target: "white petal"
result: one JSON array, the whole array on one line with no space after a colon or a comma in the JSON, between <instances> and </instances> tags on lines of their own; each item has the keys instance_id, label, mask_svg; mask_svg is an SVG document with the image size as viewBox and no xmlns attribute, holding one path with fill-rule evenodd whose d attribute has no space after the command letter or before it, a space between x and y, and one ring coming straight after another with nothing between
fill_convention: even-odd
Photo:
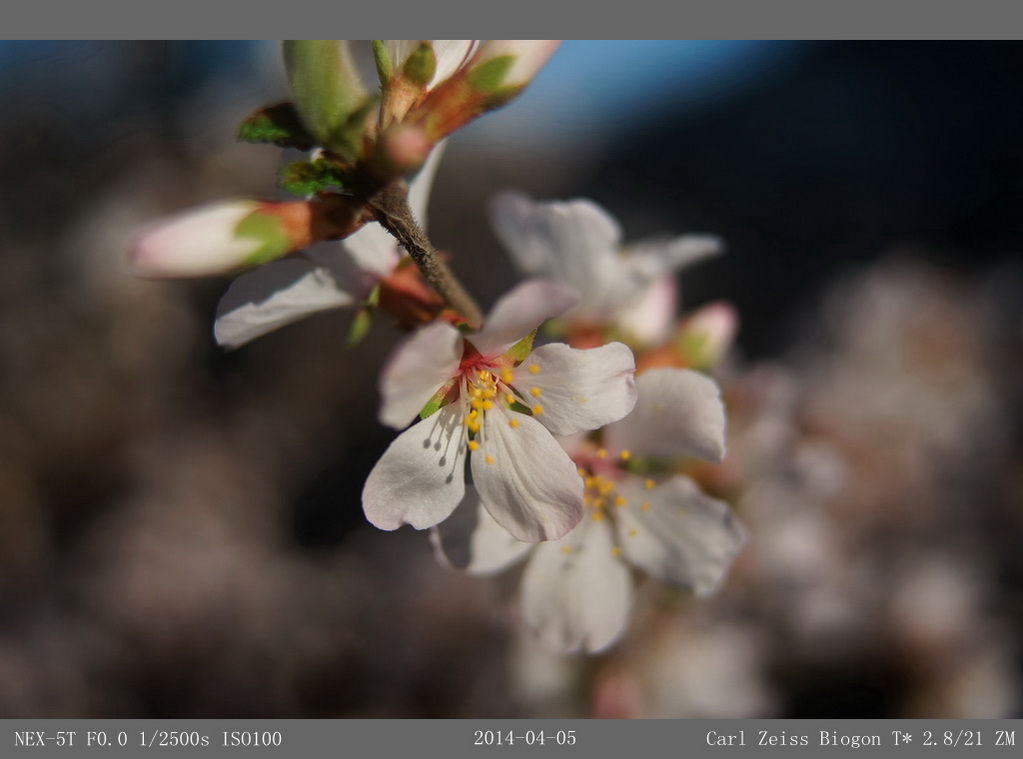
<instances>
[{"instance_id":1,"label":"white petal","mask_svg":"<svg viewBox=\"0 0 1023 759\"><path fill-rule=\"evenodd\" d=\"M520 268L529 275L546 277L574 288L583 299L573 312L577 315L604 308L609 295L621 284L619 251L622 235L619 225L603 208L588 200L536 203L519 194L505 193L496 197L491 204L491 220L496 232Z\"/></svg>"},{"instance_id":2,"label":"white petal","mask_svg":"<svg viewBox=\"0 0 1023 759\"><path fill-rule=\"evenodd\" d=\"M463 498L465 490L464 456L466 451L465 432L462 422L463 410L459 403L449 405L400 434L390 445L369 475L362 494L363 508L368 520L380 529L393 530L404 524L410 524L417 529L431 527L446 518Z\"/></svg>"},{"instance_id":3,"label":"white petal","mask_svg":"<svg viewBox=\"0 0 1023 759\"><path fill-rule=\"evenodd\" d=\"M431 540L438 560L447 565L477 575L490 574L501 570L525 556L536 544L517 540L494 520L486 509L481 506L478 495L474 487L468 485L465 497L450 517L445 520L431 531Z\"/></svg>"},{"instance_id":4,"label":"white petal","mask_svg":"<svg viewBox=\"0 0 1023 759\"><path fill-rule=\"evenodd\" d=\"M433 46L436 57L436 69L435 74L429 86L433 87L447 79L464 65L476 51L479 45L480 40L430 40Z\"/></svg>"},{"instance_id":5,"label":"white petal","mask_svg":"<svg viewBox=\"0 0 1023 759\"><path fill-rule=\"evenodd\" d=\"M408 201L414 217L419 222L419 226L425 231L427 227L428 217L428 206L434 179L447 145L446 141L442 141L433 148L427 160L409 184L409 192ZM395 238L391 238L393 244Z\"/></svg>"},{"instance_id":6,"label":"white petal","mask_svg":"<svg viewBox=\"0 0 1023 759\"><path fill-rule=\"evenodd\" d=\"M603 313L606 320L615 321L650 297L651 290L657 282L673 275L677 269L691 265L722 252L723 246L719 238L703 235L689 235L667 240L651 240L629 245L619 258L615 285L610 289L603 303Z\"/></svg>"},{"instance_id":7,"label":"white petal","mask_svg":"<svg viewBox=\"0 0 1023 759\"><path fill-rule=\"evenodd\" d=\"M519 285L498 300L488 316L481 331L467 338L482 355L488 357L498 356L547 320L561 315L578 302L578 295L571 288L546 280L530 280Z\"/></svg>"},{"instance_id":8,"label":"white petal","mask_svg":"<svg viewBox=\"0 0 1023 759\"><path fill-rule=\"evenodd\" d=\"M536 418L553 433L563 436L596 429L622 418L632 410L637 398L634 373L635 365L633 354L627 346L616 342L592 349L575 349L560 343L545 345L532 352L513 372L513 384L531 406L539 404L543 411Z\"/></svg>"},{"instance_id":9,"label":"white petal","mask_svg":"<svg viewBox=\"0 0 1023 759\"><path fill-rule=\"evenodd\" d=\"M339 259L346 258L351 262L349 266L360 272L371 274L378 280L385 278L391 274L400 258L400 249L395 239L377 223L369 223L340 242L324 243L309 249L306 253L313 260L322 265L338 265Z\"/></svg>"},{"instance_id":10,"label":"white petal","mask_svg":"<svg viewBox=\"0 0 1023 759\"><path fill-rule=\"evenodd\" d=\"M717 588L731 564L746 542L747 530L733 515L728 505L705 495L693 481L683 476L676 476L648 491L638 477L630 477L628 483L618 489L628 502L615 512L618 521L620 544L627 560L656 578L691 590L698 596L710 594Z\"/></svg>"},{"instance_id":11,"label":"white petal","mask_svg":"<svg viewBox=\"0 0 1023 759\"><path fill-rule=\"evenodd\" d=\"M664 274L694 265L707 259L721 254L724 249L723 241L718 237L710 235L698 235L694 234L681 236L667 240L653 240L641 241L628 246L626 253L627 260L634 261L633 265L651 280Z\"/></svg>"},{"instance_id":12,"label":"white petal","mask_svg":"<svg viewBox=\"0 0 1023 759\"><path fill-rule=\"evenodd\" d=\"M381 423L399 429L409 424L422 410L426 404L442 385L456 375L462 356L462 337L452 325L436 322L416 332L397 348L381 372L382 407L379 416Z\"/></svg>"},{"instance_id":13,"label":"white petal","mask_svg":"<svg viewBox=\"0 0 1023 759\"><path fill-rule=\"evenodd\" d=\"M533 542L559 538L573 528L583 516L583 485L576 466L547 429L529 416L507 410L500 404L485 414L480 437L481 446L470 458L473 480L483 504L498 523L519 540Z\"/></svg>"},{"instance_id":14,"label":"white petal","mask_svg":"<svg viewBox=\"0 0 1023 759\"><path fill-rule=\"evenodd\" d=\"M409 55L421 45L426 40L383 40L384 46L396 75L400 73Z\"/></svg>"},{"instance_id":15,"label":"white petal","mask_svg":"<svg viewBox=\"0 0 1023 759\"><path fill-rule=\"evenodd\" d=\"M635 378L638 397L635 407L627 417L610 425L605 431L605 446L617 451L628 450L637 455L657 458L693 456L719 462L724 456L725 413L717 384L705 375L686 369L663 368L648 370Z\"/></svg>"},{"instance_id":16,"label":"white petal","mask_svg":"<svg viewBox=\"0 0 1023 759\"><path fill-rule=\"evenodd\" d=\"M647 345L660 345L669 339L674 328L679 303L677 282L675 276L669 274L661 277L650 284L637 303L621 307L618 311L616 321L618 326L631 337Z\"/></svg>"},{"instance_id":17,"label":"white petal","mask_svg":"<svg viewBox=\"0 0 1023 759\"><path fill-rule=\"evenodd\" d=\"M588 518L562 540L538 545L528 562L522 580L521 600L523 615L529 626L535 630L546 645L561 652L567 653L584 650L592 654L605 649L619 638L626 628L632 603L632 581L626 565L613 555L613 536L607 520L594 522Z\"/></svg>"},{"instance_id":18,"label":"white petal","mask_svg":"<svg viewBox=\"0 0 1023 759\"><path fill-rule=\"evenodd\" d=\"M241 275L233 281L218 305L214 331L217 342L227 348L236 348L252 340L313 313L355 304L362 296L351 280L346 281L329 268L319 265L305 256L295 256L280 260Z\"/></svg>"}]
</instances>

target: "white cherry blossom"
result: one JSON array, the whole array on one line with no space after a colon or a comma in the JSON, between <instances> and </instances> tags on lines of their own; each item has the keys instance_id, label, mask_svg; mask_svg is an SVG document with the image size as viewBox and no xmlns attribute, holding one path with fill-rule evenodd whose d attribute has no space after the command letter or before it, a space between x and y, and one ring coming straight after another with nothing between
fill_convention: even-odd
<instances>
[{"instance_id":1,"label":"white cherry blossom","mask_svg":"<svg viewBox=\"0 0 1023 759\"><path fill-rule=\"evenodd\" d=\"M321 243L302 252L240 275L232 283L218 305L214 333L220 346L232 349L312 314L337 308L361 306L376 285L393 273L404 253L397 241L378 224L372 223L341 241ZM440 143L409 186L409 204L416 219L424 229L431 186L445 146Z\"/></svg>"},{"instance_id":2,"label":"white cherry blossom","mask_svg":"<svg viewBox=\"0 0 1023 759\"><path fill-rule=\"evenodd\" d=\"M518 193L502 193L493 200L490 208L492 225L519 268L527 275L543 277L569 285L581 294L580 303L564 316L569 319L589 324L617 326L644 343L656 343L668 338L678 309L674 271L721 253L722 244L718 237L706 235L687 235L669 239L646 240L624 247L622 230L616 220L596 203L584 199L550 202L535 202Z\"/></svg>"},{"instance_id":3,"label":"white cherry blossom","mask_svg":"<svg viewBox=\"0 0 1023 759\"><path fill-rule=\"evenodd\" d=\"M520 540L532 542L560 538L579 522L583 513L583 483L574 463L553 435L568 435L595 429L626 415L635 404L634 359L629 348L617 342L589 350L577 350L562 344L548 344L526 353L523 342L542 322L573 306L578 296L565 286L538 280L524 283L498 301L479 333L465 336L449 324L438 322L420 330L401 346L383 370L381 422L400 430L429 405L441 408L401 433L371 472L363 492L363 506L370 523L389 531L407 523L420 530L438 524L452 513L466 492L464 472L466 458L482 505L503 528Z\"/></svg>"},{"instance_id":4,"label":"white cherry blossom","mask_svg":"<svg viewBox=\"0 0 1023 759\"><path fill-rule=\"evenodd\" d=\"M563 538L534 546L514 539L479 506L471 492L450 519L433 532L434 544L442 561L479 575L497 571L528 555L520 597L524 620L555 650L598 652L615 643L626 629L633 600L632 567L701 596L713 593L746 540L746 531L727 505L704 494L690 478L676 474L650 474L681 458L693 456L718 461L724 456L724 413L716 383L700 373L682 369L653 369L636 377L638 399L631 414L605 428L599 446L580 436L563 441L584 480L584 503L587 516Z\"/></svg>"}]
</instances>

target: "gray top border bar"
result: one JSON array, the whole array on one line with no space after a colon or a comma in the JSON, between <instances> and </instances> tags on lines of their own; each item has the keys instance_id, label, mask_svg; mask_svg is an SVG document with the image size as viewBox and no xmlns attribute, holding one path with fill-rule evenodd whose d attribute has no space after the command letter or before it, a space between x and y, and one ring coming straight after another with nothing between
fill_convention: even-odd
<instances>
[{"instance_id":1,"label":"gray top border bar","mask_svg":"<svg viewBox=\"0 0 1023 759\"><path fill-rule=\"evenodd\" d=\"M230 3L191 0L157 3L139 3L134 0L95 0L85 3L68 0L38 0L17 5L6 17L6 39L236 39L305 38L333 27L352 38L380 37L382 32L409 31L479 32L481 24L504 37L545 36L630 37L674 31L688 39L993 39L1018 38L1023 10L1010 0L859 0L855 3L830 0L703 0L678 4L654 0L603 5L600 14L582 3L518 0L500 14L501 5L488 4L484 15L478 2L450 0L402 4L400 14L393 3L333 3L297 0L276 4L266 2Z\"/></svg>"}]
</instances>

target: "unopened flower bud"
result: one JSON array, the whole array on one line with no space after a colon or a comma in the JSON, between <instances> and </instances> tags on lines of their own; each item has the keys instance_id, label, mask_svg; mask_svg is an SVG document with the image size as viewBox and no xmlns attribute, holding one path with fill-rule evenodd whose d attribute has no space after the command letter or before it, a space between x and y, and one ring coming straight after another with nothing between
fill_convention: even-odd
<instances>
[{"instance_id":1,"label":"unopened flower bud","mask_svg":"<svg viewBox=\"0 0 1023 759\"><path fill-rule=\"evenodd\" d=\"M459 71L435 89L415 113L417 120L422 123L429 139L437 141L481 115L504 105L517 96L532 79L553 53L560 41L554 40L487 40Z\"/></svg>"},{"instance_id":2,"label":"unopened flower bud","mask_svg":"<svg viewBox=\"0 0 1023 759\"><path fill-rule=\"evenodd\" d=\"M678 343L682 351L688 354L689 365L699 368L708 369L716 366L732 346L738 327L738 315L734 307L724 302L714 302L699 309L693 313L684 321L679 330Z\"/></svg>"},{"instance_id":3,"label":"unopened flower bud","mask_svg":"<svg viewBox=\"0 0 1023 759\"><path fill-rule=\"evenodd\" d=\"M326 202L300 201L285 203L267 203L246 199L225 201L190 210L156 223L139 234L129 252L129 262L134 273L147 278L183 278L220 275L267 263L319 241L351 234L366 222L361 209L346 198L336 198Z\"/></svg>"},{"instance_id":4,"label":"unopened flower bud","mask_svg":"<svg viewBox=\"0 0 1023 759\"><path fill-rule=\"evenodd\" d=\"M139 234L129 252L129 263L135 274L152 278L179 278L215 275L232 271L240 266L266 244L255 237L238 235L237 230L240 224L262 205L255 200L233 200L213 204L185 212L161 221Z\"/></svg>"},{"instance_id":5,"label":"unopened flower bud","mask_svg":"<svg viewBox=\"0 0 1023 759\"><path fill-rule=\"evenodd\" d=\"M367 93L357 74L347 41L327 40L285 40L283 50L286 71L295 106L305 127L318 143L349 159L355 158L363 125L355 116L366 109Z\"/></svg>"},{"instance_id":6,"label":"unopened flower bud","mask_svg":"<svg viewBox=\"0 0 1023 759\"><path fill-rule=\"evenodd\" d=\"M434 146L433 141L429 140L421 127L412 125L398 127L383 139L383 149L380 157L394 174L400 176L409 174L421 166L426 160Z\"/></svg>"},{"instance_id":7,"label":"unopened flower bud","mask_svg":"<svg viewBox=\"0 0 1023 759\"><path fill-rule=\"evenodd\" d=\"M493 67L495 75L500 70L500 76L495 76L485 84L494 89L519 88L528 84L545 64L560 44L560 40L489 40L482 44L471 65L478 70L487 66Z\"/></svg>"}]
</instances>

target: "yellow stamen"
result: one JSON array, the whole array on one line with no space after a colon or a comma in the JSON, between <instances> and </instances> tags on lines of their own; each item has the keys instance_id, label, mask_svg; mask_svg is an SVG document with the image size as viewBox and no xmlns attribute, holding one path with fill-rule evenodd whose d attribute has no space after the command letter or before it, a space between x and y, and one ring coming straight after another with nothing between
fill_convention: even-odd
<instances>
[{"instance_id":1,"label":"yellow stamen","mask_svg":"<svg viewBox=\"0 0 1023 759\"><path fill-rule=\"evenodd\" d=\"M533 387L532 389L531 387L530 394L534 397L540 397L541 393L541 389L537 387Z\"/></svg>"},{"instance_id":2,"label":"yellow stamen","mask_svg":"<svg viewBox=\"0 0 1023 759\"><path fill-rule=\"evenodd\" d=\"M602 448L601 448L596 451L596 456L601 459L602 459L606 458L607 454L607 453L606 449Z\"/></svg>"},{"instance_id":3,"label":"yellow stamen","mask_svg":"<svg viewBox=\"0 0 1023 759\"><path fill-rule=\"evenodd\" d=\"M480 431L480 425L478 422L470 420L467 424L469 430L474 433Z\"/></svg>"},{"instance_id":4,"label":"yellow stamen","mask_svg":"<svg viewBox=\"0 0 1023 759\"><path fill-rule=\"evenodd\" d=\"M618 495L615 499L614 504L617 507L623 507L626 503L626 499L622 496Z\"/></svg>"},{"instance_id":5,"label":"yellow stamen","mask_svg":"<svg viewBox=\"0 0 1023 759\"><path fill-rule=\"evenodd\" d=\"M532 364L528 366L528 370L530 374L538 374L540 370L539 366L535 364Z\"/></svg>"},{"instance_id":6,"label":"yellow stamen","mask_svg":"<svg viewBox=\"0 0 1023 759\"><path fill-rule=\"evenodd\" d=\"M606 502L603 497L598 497L594 502L594 508L603 508Z\"/></svg>"},{"instance_id":7,"label":"yellow stamen","mask_svg":"<svg viewBox=\"0 0 1023 759\"><path fill-rule=\"evenodd\" d=\"M513 405L516 401L515 397L511 394L506 394L505 399L508 405Z\"/></svg>"},{"instance_id":8,"label":"yellow stamen","mask_svg":"<svg viewBox=\"0 0 1023 759\"><path fill-rule=\"evenodd\" d=\"M483 401L476 399L471 401L471 405L473 409L478 410L483 409Z\"/></svg>"},{"instance_id":9,"label":"yellow stamen","mask_svg":"<svg viewBox=\"0 0 1023 759\"><path fill-rule=\"evenodd\" d=\"M511 383L513 378L512 373L509 368L504 368L501 373L502 379L506 383Z\"/></svg>"},{"instance_id":10,"label":"yellow stamen","mask_svg":"<svg viewBox=\"0 0 1023 759\"><path fill-rule=\"evenodd\" d=\"M534 415L541 415L543 412L543 407L539 404L536 405L532 407L532 411Z\"/></svg>"},{"instance_id":11,"label":"yellow stamen","mask_svg":"<svg viewBox=\"0 0 1023 759\"><path fill-rule=\"evenodd\" d=\"M631 457L631 452L628 450L625 450L621 451L620 456L623 461L628 461Z\"/></svg>"},{"instance_id":12,"label":"yellow stamen","mask_svg":"<svg viewBox=\"0 0 1023 759\"><path fill-rule=\"evenodd\" d=\"M635 528L631 529L630 529L628 533L629 537L635 537L638 533L638 529L637 531Z\"/></svg>"},{"instance_id":13,"label":"yellow stamen","mask_svg":"<svg viewBox=\"0 0 1023 759\"><path fill-rule=\"evenodd\" d=\"M651 505L647 502L642 502L644 503L641 503L640 507L642 511L646 511L649 510L650 506Z\"/></svg>"},{"instance_id":14,"label":"yellow stamen","mask_svg":"<svg viewBox=\"0 0 1023 759\"><path fill-rule=\"evenodd\" d=\"M509 421L509 426L514 429L518 427L520 422L516 419L512 419L510 420Z\"/></svg>"},{"instance_id":15,"label":"yellow stamen","mask_svg":"<svg viewBox=\"0 0 1023 759\"><path fill-rule=\"evenodd\" d=\"M563 545L560 549L562 553L567 555L571 552L571 548L567 545Z\"/></svg>"},{"instance_id":16,"label":"yellow stamen","mask_svg":"<svg viewBox=\"0 0 1023 759\"><path fill-rule=\"evenodd\" d=\"M580 467L581 468L577 468L577 470L578 474L582 477L586 477L586 470Z\"/></svg>"},{"instance_id":17,"label":"yellow stamen","mask_svg":"<svg viewBox=\"0 0 1023 759\"><path fill-rule=\"evenodd\" d=\"M493 408L493 404L491 400L487 400L482 402L482 407L484 411L489 410Z\"/></svg>"},{"instance_id":18,"label":"yellow stamen","mask_svg":"<svg viewBox=\"0 0 1023 759\"><path fill-rule=\"evenodd\" d=\"M599 511L595 511L592 516L593 521L596 522L601 521L603 518L603 512Z\"/></svg>"},{"instance_id":19,"label":"yellow stamen","mask_svg":"<svg viewBox=\"0 0 1023 759\"><path fill-rule=\"evenodd\" d=\"M470 440L467 445L470 451L476 451L479 447L479 443L475 440Z\"/></svg>"},{"instance_id":20,"label":"yellow stamen","mask_svg":"<svg viewBox=\"0 0 1023 759\"><path fill-rule=\"evenodd\" d=\"M616 547L612 547L611 551L611 555L616 557L622 554L622 550L620 547L614 546Z\"/></svg>"},{"instance_id":21,"label":"yellow stamen","mask_svg":"<svg viewBox=\"0 0 1023 759\"><path fill-rule=\"evenodd\" d=\"M656 483L653 479L646 479L644 483L644 485L646 489L650 489L654 488Z\"/></svg>"},{"instance_id":22,"label":"yellow stamen","mask_svg":"<svg viewBox=\"0 0 1023 759\"><path fill-rule=\"evenodd\" d=\"M493 457L489 455L488 454L485 458L485 462L488 464L492 464L494 461Z\"/></svg>"}]
</instances>

